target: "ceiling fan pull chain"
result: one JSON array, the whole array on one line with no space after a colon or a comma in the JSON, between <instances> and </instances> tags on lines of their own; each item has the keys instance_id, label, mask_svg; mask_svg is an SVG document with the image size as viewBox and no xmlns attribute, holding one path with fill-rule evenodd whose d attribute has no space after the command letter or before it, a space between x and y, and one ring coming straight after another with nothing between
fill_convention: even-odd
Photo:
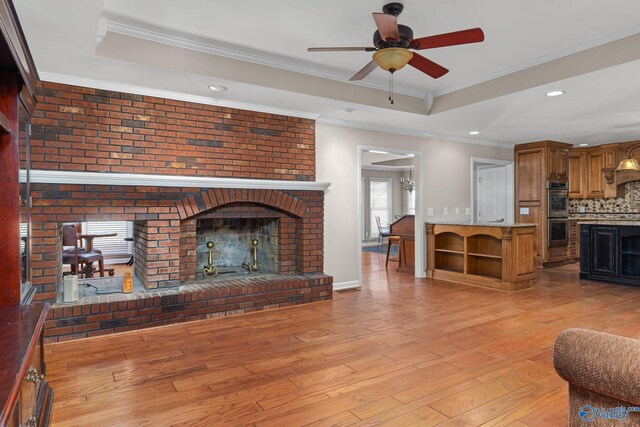
<instances>
[{"instance_id":1,"label":"ceiling fan pull chain","mask_svg":"<svg viewBox=\"0 0 640 427\"><path fill-rule=\"evenodd\" d=\"M389 98L390 104L394 104L393 93L393 73L391 70L389 77Z\"/></svg>"}]
</instances>

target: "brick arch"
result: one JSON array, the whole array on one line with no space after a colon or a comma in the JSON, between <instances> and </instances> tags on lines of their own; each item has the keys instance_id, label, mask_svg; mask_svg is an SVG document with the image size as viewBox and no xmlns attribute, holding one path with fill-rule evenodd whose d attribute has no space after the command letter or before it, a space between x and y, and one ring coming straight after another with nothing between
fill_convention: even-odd
<instances>
[{"instance_id":1,"label":"brick arch","mask_svg":"<svg viewBox=\"0 0 640 427\"><path fill-rule=\"evenodd\" d=\"M279 190L261 189L221 189L217 188L205 190L185 198L176 202L176 206L181 220L186 219L223 205L239 202L245 202L261 204L267 206L280 210L298 218L303 218L307 209L307 202L302 199L291 195Z\"/></svg>"}]
</instances>

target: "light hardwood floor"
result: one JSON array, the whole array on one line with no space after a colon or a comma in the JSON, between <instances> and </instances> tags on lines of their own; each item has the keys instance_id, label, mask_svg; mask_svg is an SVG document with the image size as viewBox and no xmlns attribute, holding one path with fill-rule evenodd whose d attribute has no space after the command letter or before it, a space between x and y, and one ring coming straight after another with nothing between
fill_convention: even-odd
<instances>
[{"instance_id":1,"label":"light hardwood floor","mask_svg":"<svg viewBox=\"0 0 640 427\"><path fill-rule=\"evenodd\" d=\"M551 349L558 332L569 327L591 328L637 338L640 330L640 288L577 280L577 265L541 271L535 289L509 293L432 280L418 280L408 275L384 270L384 256L363 252L366 265L362 291L335 292L333 301L178 325L47 346L48 377L55 391L53 423L57 426L273 425L283 427L303 425L391 425L395 426L454 425L566 426L568 388L551 367Z\"/></svg>"}]
</instances>

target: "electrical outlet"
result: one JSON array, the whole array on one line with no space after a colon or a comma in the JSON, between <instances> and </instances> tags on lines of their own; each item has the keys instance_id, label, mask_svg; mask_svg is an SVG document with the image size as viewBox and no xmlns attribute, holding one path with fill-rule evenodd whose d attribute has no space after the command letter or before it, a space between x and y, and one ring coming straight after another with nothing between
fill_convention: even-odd
<instances>
[{"instance_id":1,"label":"electrical outlet","mask_svg":"<svg viewBox=\"0 0 640 427\"><path fill-rule=\"evenodd\" d=\"M579 206L578 211L579 209L579 213L586 213L586 207L584 206Z\"/></svg>"},{"instance_id":2,"label":"electrical outlet","mask_svg":"<svg viewBox=\"0 0 640 427\"><path fill-rule=\"evenodd\" d=\"M459 208L456 207L455 210L455 214L456 216L459 215L460 211Z\"/></svg>"},{"instance_id":3,"label":"electrical outlet","mask_svg":"<svg viewBox=\"0 0 640 427\"><path fill-rule=\"evenodd\" d=\"M427 216L429 217L433 217L434 215L434 209L432 208L427 208Z\"/></svg>"},{"instance_id":4,"label":"electrical outlet","mask_svg":"<svg viewBox=\"0 0 640 427\"><path fill-rule=\"evenodd\" d=\"M521 207L520 210L520 215L529 215L529 208L527 207Z\"/></svg>"},{"instance_id":5,"label":"electrical outlet","mask_svg":"<svg viewBox=\"0 0 640 427\"><path fill-rule=\"evenodd\" d=\"M443 215L446 216L448 215L448 209L447 207L443 207Z\"/></svg>"},{"instance_id":6,"label":"electrical outlet","mask_svg":"<svg viewBox=\"0 0 640 427\"><path fill-rule=\"evenodd\" d=\"M471 215L471 211L470 207L466 207L465 210L465 215Z\"/></svg>"}]
</instances>

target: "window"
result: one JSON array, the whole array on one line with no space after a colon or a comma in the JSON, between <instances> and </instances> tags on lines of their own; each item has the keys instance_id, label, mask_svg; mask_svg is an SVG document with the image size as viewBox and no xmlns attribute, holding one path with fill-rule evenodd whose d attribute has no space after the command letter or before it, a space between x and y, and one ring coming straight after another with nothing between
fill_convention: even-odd
<instances>
[{"instance_id":1,"label":"window","mask_svg":"<svg viewBox=\"0 0 640 427\"><path fill-rule=\"evenodd\" d=\"M371 178L369 186L370 200L370 236L373 238L377 238L379 234L375 217L379 216L381 224L384 227L388 226L391 222L392 216L392 180L390 179Z\"/></svg>"},{"instance_id":2,"label":"window","mask_svg":"<svg viewBox=\"0 0 640 427\"><path fill-rule=\"evenodd\" d=\"M407 191L407 212L405 212L409 215L415 215L415 198L416 192L415 190L410 192Z\"/></svg>"},{"instance_id":3,"label":"window","mask_svg":"<svg viewBox=\"0 0 640 427\"><path fill-rule=\"evenodd\" d=\"M96 222L88 222L82 223L82 232L88 234L98 234L117 233L117 236L96 238L94 243L94 247L101 250L105 258L118 258L118 256L127 257L131 252L131 243L123 239L132 235L132 223L128 221L98 221Z\"/></svg>"}]
</instances>

